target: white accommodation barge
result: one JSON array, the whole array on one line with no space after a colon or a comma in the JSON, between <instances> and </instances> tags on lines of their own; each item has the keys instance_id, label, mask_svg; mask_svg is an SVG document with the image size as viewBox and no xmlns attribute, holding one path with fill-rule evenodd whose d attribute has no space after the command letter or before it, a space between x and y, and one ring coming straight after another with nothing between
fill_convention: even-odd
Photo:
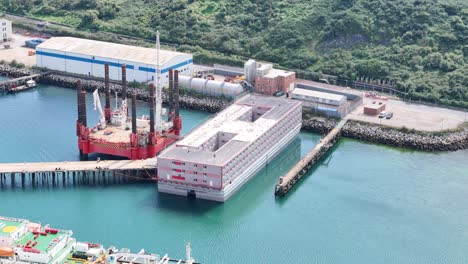
<instances>
[{"instance_id":1,"label":"white accommodation barge","mask_svg":"<svg viewBox=\"0 0 468 264\"><path fill-rule=\"evenodd\" d=\"M298 134L301 127L302 107L300 101L271 97L249 95L240 99L232 105L196 129L182 140L167 149L158 156L158 188L159 192L167 193L223 202L227 200L288 145Z\"/></svg>"}]
</instances>

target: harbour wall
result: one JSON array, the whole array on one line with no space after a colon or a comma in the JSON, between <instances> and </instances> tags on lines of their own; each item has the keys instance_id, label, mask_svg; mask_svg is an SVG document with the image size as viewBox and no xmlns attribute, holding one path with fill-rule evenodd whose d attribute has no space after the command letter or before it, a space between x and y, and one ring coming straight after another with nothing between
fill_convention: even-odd
<instances>
[{"instance_id":1,"label":"harbour wall","mask_svg":"<svg viewBox=\"0 0 468 264\"><path fill-rule=\"evenodd\" d=\"M32 74L37 72L33 70L28 68L22 68L12 67L8 65L4 64L0 64L0 76L4 76L14 78L16 78L30 75Z\"/></svg>"},{"instance_id":2,"label":"harbour wall","mask_svg":"<svg viewBox=\"0 0 468 264\"><path fill-rule=\"evenodd\" d=\"M231 102L228 100L220 98L210 97L197 98L193 96L185 94L179 96L181 108L190 109L213 113L219 112L230 104ZM104 91L104 82L100 80L86 79L79 77L66 76L61 74L53 73L40 79L40 83L44 84L53 85L69 88L76 89L76 81L81 80L83 89L91 92L98 88L102 91ZM138 88L127 87L127 93L130 94L135 93L138 100L147 101L149 100L149 90ZM109 87L113 95L116 91L119 95L122 88L121 84L113 83ZM163 103L168 102L168 93L164 90L162 94Z\"/></svg>"},{"instance_id":3,"label":"harbour wall","mask_svg":"<svg viewBox=\"0 0 468 264\"><path fill-rule=\"evenodd\" d=\"M433 132L422 132L389 127L349 120L342 130L341 135L345 137L361 140L369 142L421 151L454 151L464 149L468 149L468 128L460 128L459 131L447 131L435 133ZM318 119L312 118L303 120L303 129L315 133L326 134L334 128L338 122L337 120L325 119Z\"/></svg>"},{"instance_id":4,"label":"harbour wall","mask_svg":"<svg viewBox=\"0 0 468 264\"><path fill-rule=\"evenodd\" d=\"M39 83L43 84L59 86L67 88L76 89L76 84L78 80L81 80L83 89L92 92L97 88L104 92L104 80L96 78L91 78L84 76L76 76L65 73L53 72L37 80ZM204 97L197 97L187 94L181 94L179 97L180 101L180 105L182 108L202 111L211 113L215 113L220 111L232 103L230 100L224 98L203 96ZM0 65L0 75L11 77L19 77L28 75L36 71L32 69L21 69L5 65ZM140 88L134 88L127 85L127 93L130 94L135 93L138 100L145 101L149 101L149 90ZM116 91L119 95L123 87L119 82L111 82L110 89L113 95ZM168 93L164 90L162 94L163 103L168 102Z\"/></svg>"},{"instance_id":5,"label":"harbour wall","mask_svg":"<svg viewBox=\"0 0 468 264\"><path fill-rule=\"evenodd\" d=\"M442 133L421 132L381 126L374 124L359 122L350 120L344 127L341 132L342 136L391 146L423 151L454 151L462 149L468 149L468 127L459 131L449 131ZM39 79L39 82L46 84L61 86L75 89L76 85L76 81L81 80L84 88L89 91L93 91L97 88L104 89L104 82L98 79L86 78L75 76L68 76L64 74L53 73ZM229 105L231 101L222 98L210 97L197 98L189 95L181 95L180 100L182 108L197 110L215 113L220 111ZM322 119L312 118L303 120L302 130L322 134L327 134L337 125L338 121L333 119ZM19 77L31 74L35 71L32 69L21 69L4 65L0 65L0 75L12 77ZM149 96L149 92L143 89L128 87L128 91L136 93L139 100L148 101ZM118 83L114 82L110 86L112 92L120 92L122 86ZM163 92L163 102L167 101L168 95Z\"/></svg>"}]
</instances>

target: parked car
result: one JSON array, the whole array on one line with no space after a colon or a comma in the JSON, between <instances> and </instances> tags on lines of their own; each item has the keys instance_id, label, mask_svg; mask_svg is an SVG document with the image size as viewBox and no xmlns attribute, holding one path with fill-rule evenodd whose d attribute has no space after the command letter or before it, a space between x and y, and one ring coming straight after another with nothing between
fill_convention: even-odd
<instances>
[{"instance_id":1,"label":"parked car","mask_svg":"<svg viewBox=\"0 0 468 264\"><path fill-rule=\"evenodd\" d=\"M278 91L274 93L274 97L275 96L279 97L284 95L285 93L282 91Z\"/></svg>"},{"instance_id":2,"label":"parked car","mask_svg":"<svg viewBox=\"0 0 468 264\"><path fill-rule=\"evenodd\" d=\"M37 46L45 41L44 39L34 39L30 40L26 40L25 42L25 46L29 48L33 48L33 50Z\"/></svg>"},{"instance_id":3,"label":"parked car","mask_svg":"<svg viewBox=\"0 0 468 264\"><path fill-rule=\"evenodd\" d=\"M386 117L387 113L388 112L382 111L378 116L379 118L383 118Z\"/></svg>"},{"instance_id":4,"label":"parked car","mask_svg":"<svg viewBox=\"0 0 468 264\"><path fill-rule=\"evenodd\" d=\"M386 119L391 119L393 116L393 112L388 112L386 115Z\"/></svg>"}]
</instances>

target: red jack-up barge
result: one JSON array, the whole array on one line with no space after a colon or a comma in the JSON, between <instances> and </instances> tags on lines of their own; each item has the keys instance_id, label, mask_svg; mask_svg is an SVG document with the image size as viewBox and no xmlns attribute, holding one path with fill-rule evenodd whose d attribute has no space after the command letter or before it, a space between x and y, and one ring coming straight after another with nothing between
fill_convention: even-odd
<instances>
[{"instance_id":1,"label":"red jack-up barge","mask_svg":"<svg viewBox=\"0 0 468 264\"><path fill-rule=\"evenodd\" d=\"M94 107L98 109L100 114L100 119L98 123L95 127L91 128L87 126L86 108L86 91L82 89L80 80L77 84L78 102L78 117L76 125L76 129L81 160L87 160L90 153L97 153L106 154L128 158L132 160L152 158L161 151L179 139L182 122L179 112L179 92L178 71L169 70L169 96L167 121L163 121L163 115L165 111L162 107L161 86L156 87L157 91L155 96L155 86L150 83L150 99L149 97L150 109L149 116L136 117L136 94L131 94L132 104L132 117L128 118L126 79L126 67L122 64L122 92L120 106L118 104L118 99L116 96L116 108L111 110L109 80L109 67L106 63L105 68L105 98L106 102L104 112L102 109L97 88L93 95L94 103Z\"/></svg>"}]
</instances>

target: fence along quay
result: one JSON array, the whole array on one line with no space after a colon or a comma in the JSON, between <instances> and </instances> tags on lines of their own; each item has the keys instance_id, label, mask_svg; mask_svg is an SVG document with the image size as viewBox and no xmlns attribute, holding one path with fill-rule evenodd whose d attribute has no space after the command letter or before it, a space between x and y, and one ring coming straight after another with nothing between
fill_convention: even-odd
<instances>
[{"instance_id":1,"label":"fence along quay","mask_svg":"<svg viewBox=\"0 0 468 264\"><path fill-rule=\"evenodd\" d=\"M333 147L340 137L341 130L347 122L347 119L343 119L338 123L336 127L331 130L326 136L321 138L319 143L308 153L285 175L279 178L279 181L275 188L275 196L279 196L281 197L285 196L304 175Z\"/></svg>"},{"instance_id":2,"label":"fence along quay","mask_svg":"<svg viewBox=\"0 0 468 264\"><path fill-rule=\"evenodd\" d=\"M113 160L99 161L71 162L56 162L34 163L14 163L0 164L0 187L11 185L13 188L20 180L23 187L29 182L33 187L41 183L44 186L49 184L56 185L61 181L63 185L70 183L97 184L102 183L102 184L144 180L149 181L155 180L157 158L141 160Z\"/></svg>"}]
</instances>

